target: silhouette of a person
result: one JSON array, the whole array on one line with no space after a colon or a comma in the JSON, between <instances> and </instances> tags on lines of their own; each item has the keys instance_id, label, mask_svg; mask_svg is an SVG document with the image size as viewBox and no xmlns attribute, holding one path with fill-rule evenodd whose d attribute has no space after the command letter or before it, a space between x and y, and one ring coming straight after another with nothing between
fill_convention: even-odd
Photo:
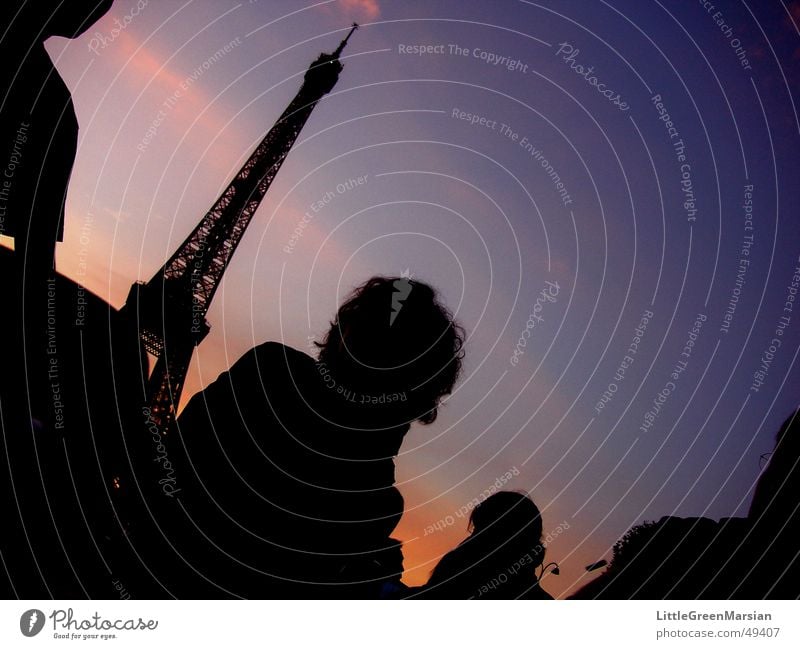
<instances>
[{"instance_id":1,"label":"silhouette of a person","mask_svg":"<svg viewBox=\"0 0 800 649\"><path fill-rule=\"evenodd\" d=\"M399 544L390 537L403 512L403 498L395 487L394 460L411 422L433 423L442 398L451 392L461 367L463 333L429 285L412 279L374 277L358 288L340 308L325 338L317 344L318 359L273 341L255 347L188 403L178 420L170 449L180 491L175 495L195 532L183 555L215 585L217 598L227 592L254 597L379 597L387 582L398 583L403 564Z\"/></svg>"},{"instance_id":2,"label":"silhouette of a person","mask_svg":"<svg viewBox=\"0 0 800 649\"><path fill-rule=\"evenodd\" d=\"M785 420L777 433L774 449L756 487L748 514L748 520L752 527L753 562L749 568L741 597L763 597L787 599L797 599L800 595L800 553L797 548L800 535L800 408Z\"/></svg>"},{"instance_id":3,"label":"silhouette of a person","mask_svg":"<svg viewBox=\"0 0 800 649\"><path fill-rule=\"evenodd\" d=\"M113 0L75 0L57 3L44 3L27 0L4 0L0 13L3 31L0 46L2 61L2 149L6 166L3 181L7 183L0 204L0 233L14 237L16 254L20 265L28 273L38 274L53 270L55 243L62 240L65 198L77 147L78 124L69 90L59 75L44 47L44 42L51 36L77 38L110 9Z\"/></svg>"},{"instance_id":4,"label":"silhouette of a person","mask_svg":"<svg viewBox=\"0 0 800 649\"><path fill-rule=\"evenodd\" d=\"M800 409L786 419L777 434L774 451L757 484L747 518L722 518L719 522L706 518L680 518L667 515L657 522L648 522L633 527L615 545L613 558L607 570L573 595L572 599L757 599L766 598L797 599L800 595L800 555L797 542L800 530Z\"/></svg>"},{"instance_id":5,"label":"silhouette of a person","mask_svg":"<svg viewBox=\"0 0 800 649\"><path fill-rule=\"evenodd\" d=\"M4 0L0 5L0 152L0 234L14 237L14 262L7 267L4 300L14 315L0 326L3 340L20 339L25 345L10 345L7 374L26 378L24 383L4 387L3 392L11 395L19 391L18 398L11 399L12 407L19 403L20 412L28 412L51 429L55 422L47 373L55 357L48 354L47 345L66 322L56 318L54 306L55 280L53 276L56 241L63 239L64 204L77 146L78 125L69 90L59 75L43 44L50 36L77 37L109 10L112 0L76 0L68 2L34 2L30 0Z\"/></svg>"},{"instance_id":6,"label":"silhouette of a person","mask_svg":"<svg viewBox=\"0 0 800 649\"><path fill-rule=\"evenodd\" d=\"M427 599L553 599L541 588L535 571L544 561L545 549L542 543L542 522L540 512L534 503L526 494L510 491L500 491L488 498L473 509L469 523L470 536L442 558L434 569L428 582L415 596Z\"/></svg>"}]
</instances>

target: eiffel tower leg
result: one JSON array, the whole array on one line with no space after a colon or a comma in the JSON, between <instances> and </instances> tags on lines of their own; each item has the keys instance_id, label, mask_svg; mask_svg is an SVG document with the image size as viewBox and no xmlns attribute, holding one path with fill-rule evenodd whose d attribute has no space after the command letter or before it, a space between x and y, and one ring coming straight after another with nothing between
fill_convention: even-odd
<instances>
[{"instance_id":1,"label":"eiffel tower leg","mask_svg":"<svg viewBox=\"0 0 800 649\"><path fill-rule=\"evenodd\" d=\"M158 359L148 382L147 391L147 402L150 409L150 417L164 434L168 433L174 423L177 416L177 409L195 344L191 340L186 343L173 344L166 347Z\"/></svg>"}]
</instances>

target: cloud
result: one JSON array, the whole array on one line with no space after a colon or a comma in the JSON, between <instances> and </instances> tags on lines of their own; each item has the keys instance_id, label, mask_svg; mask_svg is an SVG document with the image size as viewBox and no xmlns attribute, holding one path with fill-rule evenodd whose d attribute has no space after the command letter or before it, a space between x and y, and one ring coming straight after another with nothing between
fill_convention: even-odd
<instances>
[{"instance_id":1,"label":"cloud","mask_svg":"<svg viewBox=\"0 0 800 649\"><path fill-rule=\"evenodd\" d=\"M380 7L377 0L338 0L340 1L329 5L319 5L320 10L331 15L343 16L350 20L363 21L372 21L377 19L380 15Z\"/></svg>"},{"instance_id":2,"label":"cloud","mask_svg":"<svg viewBox=\"0 0 800 649\"><path fill-rule=\"evenodd\" d=\"M363 19L373 20L379 17L380 13L380 9L377 0L341 0L340 4L344 13L352 14Z\"/></svg>"},{"instance_id":3,"label":"cloud","mask_svg":"<svg viewBox=\"0 0 800 649\"><path fill-rule=\"evenodd\" d=\"M170 130L174 137L181 137L189 128L193 131L187 141L193 146L205 148L209 134L226 133L223 142L229 157L235 157L240 148L249 148L247 135L230 122L230 112L221 98L213 95L216 81L202 78L215 66L208 62L216 61L212 51L205 60L188 60L186 55L180 59L186 68L195 66L191 72L182 73L175 69L179 61L165 63L168 57L154 46L142 44L132 33L123 32L117 39L116 48L109 51L109 56L114 58L113 66L126 71L119 79L125 86L129 100L137 102L137 114L146 116L151 123L158 121L158 131ZM137 95L145 88L146 92L137 99ZM133 134L142 138L147 132ZM218 155L213 159L225 163ZM223 163L218 169L225 169Z\"/></svg>"}]
</instances>

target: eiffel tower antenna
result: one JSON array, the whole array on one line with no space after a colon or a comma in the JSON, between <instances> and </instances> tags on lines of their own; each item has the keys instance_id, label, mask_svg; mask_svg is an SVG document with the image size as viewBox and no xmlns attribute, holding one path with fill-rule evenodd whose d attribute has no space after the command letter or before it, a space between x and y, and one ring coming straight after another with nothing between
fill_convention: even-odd
<instances>
[{"instance_id":1,"label":"eiffel tower antenna","mask_svg":"<svg viewBox=\"0 0 800 649\"><path fill-rule=\"evenodd\" d=\"M166 433L173 422L194 348L211 330L205 316L223 275L253 216L318 101L334 87L343 68L339 56L358 25L354 24L334 53L319 55L306 72L302 86L295 97L211 208L162 268L146 283L137 282L132 286L123 310L129 321L137 323L137 333L147 351L158 359L147 383L145 396L150 410L150 418Z\"/></svg>"}]
</instances>

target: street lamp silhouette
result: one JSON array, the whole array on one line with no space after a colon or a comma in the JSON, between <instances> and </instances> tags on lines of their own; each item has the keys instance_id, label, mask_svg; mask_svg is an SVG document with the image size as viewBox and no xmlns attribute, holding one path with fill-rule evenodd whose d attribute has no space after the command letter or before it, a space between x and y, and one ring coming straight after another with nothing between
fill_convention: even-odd
<instances>
[{"instance_id":1,"label":"street lamp silhouette","mask_svg":"<svg viewBox=\"0 0 800 649\"><path fill-rule=\"evenodd\" d=\"M557 576L561 573L558 564L555 562L550 562L542 567L538 579L541 580L550 566L554 566L550 573Z\"/></svg>"}]
</instances>

